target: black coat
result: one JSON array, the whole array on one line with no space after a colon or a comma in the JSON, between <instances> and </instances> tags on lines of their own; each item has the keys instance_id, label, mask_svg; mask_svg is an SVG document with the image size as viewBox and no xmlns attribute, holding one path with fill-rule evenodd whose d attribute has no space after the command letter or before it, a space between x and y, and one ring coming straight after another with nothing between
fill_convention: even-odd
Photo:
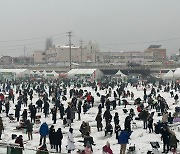
<instances>
[{"instance_id":1,"label":"black coat","mask_svg":"<svg viewBox=\"0 0 180 154\"><path fill-rule=\"evenodd\" d=\"M102 119L101 114L98 114L95 119L97 122L97 128L101 128L102 126Z\"/></svg>"},{"instance_id":2,"label":"black coat","mask_svg":"<svg viewBox=\"0 0 180 154\"><path fill-rule=\"evenodd\" d=\"M55 134L55 145L61 145L62 143L63 135L61 131L62 130L57 130L57 132Z\"/></svg>"},{"instance_id":3,"label":"black coat","mask_svg":"<svg viewBox=\"0 0 180 154\"><path fill-rule=\"evenodd\" d=\"M107 121L111 121L112 117L111 112L110 114L110 110L106 110L104 113L103 118Z\"/></svg>"},{"instance_id":4,"label":"black coat","mask_svg":"<svg viewBox=\"0 0 180 154\"><path fill-rule=\"evenodd\" d=\"M16 119L18 117L20 117L20 111L18 107L16 107L15 111L15 115Z\"/></svg>"},{"instance_id":5,"label":"black coat","mask_svg":"<svg viewBox=\"0 0 180 154\"><path fill-rule=\"evenodd\" d=\"M55 130L50 128L49 132L49 136L50 144L55 144Z\"/></svg>"},{"instance_id":6,"label":"black coat","mask_svg":"<svg viewBox=\"0 0 180 154\"><path fill-rule=\"evenodd\" d=\"M66 110L65 109L65 113L67 114L67 119L71 119L71 109L69 105Z\"/></svg>"}]
</instances>

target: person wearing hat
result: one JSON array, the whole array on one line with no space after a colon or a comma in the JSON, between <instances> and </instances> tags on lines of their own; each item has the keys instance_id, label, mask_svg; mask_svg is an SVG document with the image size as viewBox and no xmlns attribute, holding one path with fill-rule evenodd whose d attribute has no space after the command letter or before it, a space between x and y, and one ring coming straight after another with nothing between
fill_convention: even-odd
<instances>
[{"instance_id":1,"label":"person wearing hat","mask_svg":"<svg viewBox=\"0 0 180 154\"><path fill-rule=\"evenodd\" d=\"M1 138L2 132L4 129L2 118L1 116L0 118L0 140L3 140Z\"/></svg>"}]
</instances>

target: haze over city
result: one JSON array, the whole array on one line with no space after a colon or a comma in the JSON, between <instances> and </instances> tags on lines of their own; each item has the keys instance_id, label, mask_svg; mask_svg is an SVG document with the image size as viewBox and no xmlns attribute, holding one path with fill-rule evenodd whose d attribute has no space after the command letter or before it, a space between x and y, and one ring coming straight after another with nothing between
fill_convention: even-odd
<instances>
[{"instance_id":1,"label":"haze over city","mask_svg":"<svg viewBox=\"0 0 180 154\"><path fill-rule=\"evenodd\" d=\"M72 43L78 45L81 37L86 45L91 40L99 44L100 51L143 51L151 44L159 44L168 51L168 55L179 52L180 30L180 22L179 18L180 12L179 8L180 0L175 0L171 1L167 0L150 0L146 1L142 0L115 0L111 1L107 0L75 0L77 1L69 0L37 0L39 1L33 0L30 1L26 0L0 0L0 17L1 21L0 28L0 55L10 55L12 56L23 55L24 51L24 45L26 48L26 54L30 54L35 50L43 50L45 46L45 41L46 37L52 36L53 43L63 45L68 43L67 33L69 30L73 31Z\"/></svg>"}]
</instances>

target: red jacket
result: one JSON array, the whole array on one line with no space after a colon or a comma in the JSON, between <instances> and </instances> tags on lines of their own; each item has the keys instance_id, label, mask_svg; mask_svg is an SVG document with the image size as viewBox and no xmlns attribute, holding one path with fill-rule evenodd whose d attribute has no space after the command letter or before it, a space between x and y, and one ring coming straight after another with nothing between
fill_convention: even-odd
<instances>
[{"instance_id":1,"label":"red jacket","mask_svg":"<svg viewBox=\"0 0 180 154\"><path fill-rule=\"evenodd\" d=\"M90 102L91 102L92 99L90 94L88 94L87 97L87 101Z\"/></svg>"},{"instance_id":2,"label":"red jacket","mask_svg":"<svg viewBox=\"0 0 180 154\"><path fill-rule=\"evenodd\" d=\"M106 152L108 154L113 154L112 150L111 149L111 148L106 145L103 147L103 152Z\"/></svg>"}]
</instances>

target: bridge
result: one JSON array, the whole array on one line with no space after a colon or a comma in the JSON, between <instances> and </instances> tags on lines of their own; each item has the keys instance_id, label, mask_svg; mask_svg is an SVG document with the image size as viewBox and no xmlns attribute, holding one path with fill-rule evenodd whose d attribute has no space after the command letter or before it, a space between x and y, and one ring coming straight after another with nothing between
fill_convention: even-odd
<instances>
[{"instance_id":1,"label":"bridge","mask_svg":"<svg viewBox=\"0 0 180 154\"><path fill-rule=\"evenodd\" d=\"M110 74L108 75L114 74L119 70L126 74L131 73L135 73L147 75L148 74L155 73L159 73L160 71L163 73L164 73L171 69L171 70L175 70L176 68L180 67L180 64L170 65L165 64L157 65L140 65L136 66L120 65L102 64L84 64L82 65L72 65L72 68L82 68L86 69L93 68L97 68L106 74ZM70 69L70 67L68 66L46 65L48 64L40 64L36 65L1 65L0 67L3 68L22 68L22 69L24 68L32 70L35 70L44 71L42 70L51 71L53 70L60 73L61 72L68 72Z\"/></svg>"}]
</instances>

